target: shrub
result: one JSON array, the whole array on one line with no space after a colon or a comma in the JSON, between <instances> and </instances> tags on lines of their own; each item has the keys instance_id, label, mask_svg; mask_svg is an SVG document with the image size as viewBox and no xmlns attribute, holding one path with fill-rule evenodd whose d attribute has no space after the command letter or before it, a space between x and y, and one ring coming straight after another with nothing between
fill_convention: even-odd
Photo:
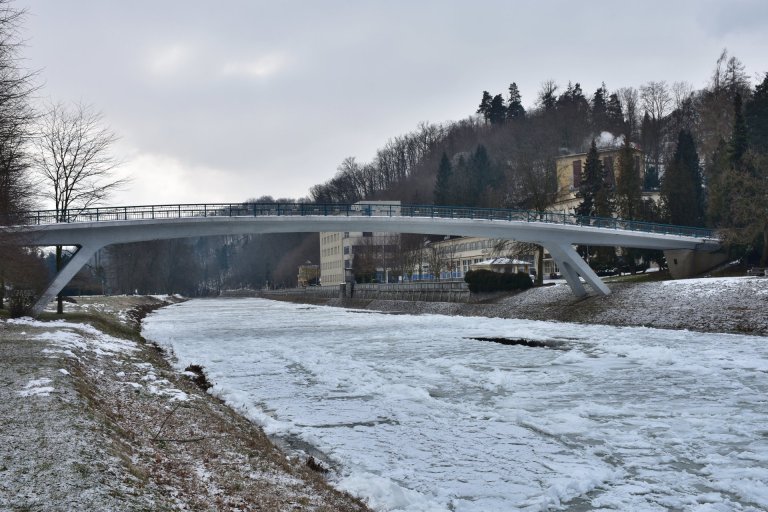
<instances>
[{"instance_id":1,"label":"shrub","mask_svg":"<svg viewBox=\"0 0 768 512\"><path fill-rule=\"evenodd\" d=\"M495 272L487 270L474 270L466 273L464 279L469 285L470 292L475 293L502 291L525 290L533 286L530 275L524 272L519 272L515 274L507 274Z\"/></svg>"},{"instance_id":2,"label":"shrub","mask_svg":"<svg viewBox=\"0 0 768 512\"><path fill-rule=\"evenodd\" d=\"M9 313L12 319L31 315L32 308L34 304L34 295L30 290L16 289L12 291L9 302Z\"/></svg>"}]
</instances>

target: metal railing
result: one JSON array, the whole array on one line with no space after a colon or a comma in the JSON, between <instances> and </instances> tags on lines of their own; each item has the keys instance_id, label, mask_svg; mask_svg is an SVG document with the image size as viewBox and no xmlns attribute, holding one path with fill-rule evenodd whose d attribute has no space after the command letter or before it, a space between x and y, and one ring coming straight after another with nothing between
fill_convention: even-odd
<instances>
[{"instance_id":1,"label":"metal railing","mask_svg":"<svg viewBox=\"0 0 768 512\"><path fill-rule=\"evenodd\" d=\"M41 224L135 220L193 218L206 217L314 216L347 216L400 217L529 222L585 226L618 230L715 239L715 233L709 229L621 219L617 218L585 217L559 212L545 212L525 210L423 205L272 203L220 203L216 204L181 204L87 208L69 211L63 214L53 210L25 211L18 216L26 224Z\"/></svg>"}]
</instances>

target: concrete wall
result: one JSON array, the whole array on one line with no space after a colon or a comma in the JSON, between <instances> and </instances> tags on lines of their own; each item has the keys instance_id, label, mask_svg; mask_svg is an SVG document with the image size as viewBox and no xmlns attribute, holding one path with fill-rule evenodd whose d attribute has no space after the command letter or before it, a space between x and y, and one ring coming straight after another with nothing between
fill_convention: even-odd
<instances>
[{"instance_id":1,"label":"concrete wall","mask_svg":"<svg viewBox=\"0 0 768 512\"><path fill-rule=\"evenodd\" d=\"M664 254L669 268L670 274L674 279L681 279L693 277L700 275L727 261L728 255L723 251L710 252L686 250L665 250Z\"/></svg>"}]
</instances>

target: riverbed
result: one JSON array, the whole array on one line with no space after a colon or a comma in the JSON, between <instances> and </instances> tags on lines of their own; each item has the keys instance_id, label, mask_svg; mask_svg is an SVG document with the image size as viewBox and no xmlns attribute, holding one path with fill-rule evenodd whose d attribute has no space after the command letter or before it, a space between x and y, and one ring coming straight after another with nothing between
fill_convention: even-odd
<instances>
[{"instance_id":1,"label":"riverbed","mask_svg":"<svg viewBox=\"0 0 768 512\"><path fill-rule=\"evenodd\" d=\"M364 498L377 510L424 511L467 511L575 509L663 510L668 508L714 510L760 510L768 507L768 346L764 337L504 319L419 315L396 315L250 299L192 300L157 311L145 319L143 336L173 349L178 369L201 363L214 385L211 391L279 438L305 446L333 469L331 478L338 487ZM506 345L478 338L531 342Z\"/></svg>"}]
</instances>

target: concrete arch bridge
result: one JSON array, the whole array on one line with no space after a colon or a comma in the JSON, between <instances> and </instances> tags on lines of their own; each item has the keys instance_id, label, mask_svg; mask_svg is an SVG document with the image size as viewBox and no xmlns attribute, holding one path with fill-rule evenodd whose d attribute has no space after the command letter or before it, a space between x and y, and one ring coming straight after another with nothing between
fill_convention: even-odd
<instances>
[{"instance_id":1,"label":"concrete arch bridge","mask_svg":"<svg viewBox=\"0 0 768 512\"><path fill-rule=\"evenodd\" d=\"M280 204L234 203L230 204L188 204L91 208L63 213L52 211L28 211L21 216L21 223L11 228L24 245L51 246L55 245L76 246L78 250L39 298L32 311L38 315L99 249L112 244L180 238L225 235L334 231L342 232L367 231L485 237L535 243L543 246L553 257L570 287L578 297L587 293L581 278L598 294L606 295L611 292L574 249L573 245L614 246L665 250L674 275L711 262L717 264L713 255L720 247L720 242L710 230L608 218L580 217L561 213L443 206L413 206L377 203L337 204Z\"/></svg>"}]
</instances>

